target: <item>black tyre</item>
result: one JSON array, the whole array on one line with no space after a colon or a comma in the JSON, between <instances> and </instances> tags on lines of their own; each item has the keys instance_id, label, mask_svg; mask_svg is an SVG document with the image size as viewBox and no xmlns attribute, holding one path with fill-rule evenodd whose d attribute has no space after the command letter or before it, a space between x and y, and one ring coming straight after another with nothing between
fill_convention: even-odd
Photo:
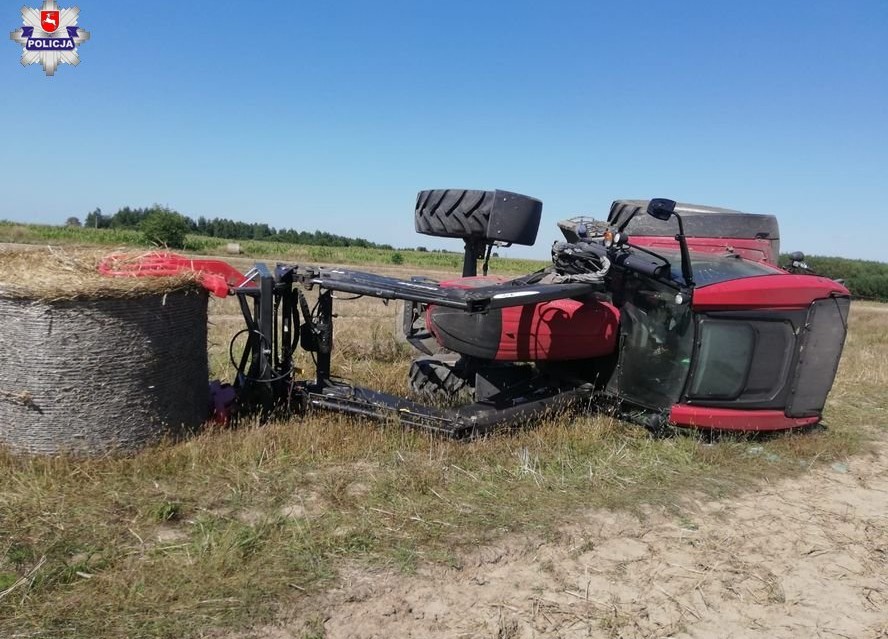
<instances>
[{"instance_id":1,"label":"black tyre","mask_svg":"<svg viewBox=\"0 0 888 639\"><path fill-rule=\"evenodd\" d=\"M417 232L428 235L530 245L534 244L541 217L542 202L533 198L505 191L491 191L456 189L437 189L418 192L415 210L415 228Z\"/></svg>"},{"instance_id":2,"label":"black tyre","mask_svg":"<svg viewBox=\"0 0 888 639\"><path fill-rule=\"evenodd\" d=\"M470 389L469 381L464 373L459 357L455 355L444 355L440 357L424 357L413 360L409 373L409 384L412 391L427 397L436 397L444 399L453 399L461 393Z\"/></svg>"}]
</instances>

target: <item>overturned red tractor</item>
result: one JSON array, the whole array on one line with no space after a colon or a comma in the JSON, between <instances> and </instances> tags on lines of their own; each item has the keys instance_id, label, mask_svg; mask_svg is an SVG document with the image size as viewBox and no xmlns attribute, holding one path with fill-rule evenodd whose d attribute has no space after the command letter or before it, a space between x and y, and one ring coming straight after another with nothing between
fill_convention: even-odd
<instances>
[{"instance_id":1,"label":"overturned red tractor","mask_svg":"<svg viewBox=\"0 0 888 639\"><path fill-rule=\"evenodd\" d=\"M681 204L665 199L614 202L607 222L581 217L559 223L565 240L552 246L552 265L513 280L486 275L493 246L535 243L542 210L540 201L505 191L436 190L420 192L414 216L419 233L465 240L463 276L441 282L422 277L403 279L356 271L283 264L271 270L260 263L241 279L222 263L198 265L217 292L237 294L246 323L246 341L232 386L236 408L260 407L267 412L283 405L300 410L327 410L382 419L394 418L406 425L458 437L480 434L504 425L521 423L551 409L606 410L657 431L671 425L715 430L770 431L804 427L818 423L836 373L847 330L850 294L839 282L811 274L790 273L776 266L780 235L775 217ZM422 353L410 367L413 399L393 396L331 378L334 292L404 301L402 336ZM317 369L313 379L295 379L293 357L299 347L311 353ZM317 301L311 306L303 291L317 287ZM462 405L442 409L439 396Z\"/></svg>"}]
</instances>

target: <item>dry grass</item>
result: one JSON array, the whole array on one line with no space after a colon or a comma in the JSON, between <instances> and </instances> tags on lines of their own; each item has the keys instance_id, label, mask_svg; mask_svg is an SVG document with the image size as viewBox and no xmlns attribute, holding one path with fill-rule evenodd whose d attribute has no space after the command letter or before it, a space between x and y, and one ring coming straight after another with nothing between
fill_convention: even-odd
<instances>
[{"instance_id":1,"label":"dry grass","mask_svg":"<svg viewBox=\"0 0 888 639\"><path fill-rule=\"evenodd\" d=\"M189 441L159 446L127 460L0 459L0 637L168 637L213 636L214 629L250 626L303 608L310 594L335 582L342 560L392 566L409 573L427 561L459 566L465 549L487 544L512 531L546 537L576 510L592 506L637 510L647 503L676 507L686 495L721 497L860 452L871 438L883 435L888 404L884 363L888 354L888 315L882 306L854 304L844 361L826 413L827 429L754 441L731 437L712 444L690 435L662 440L649 439L643 431L602 416L552 419L536 428L469 443L447 442L388 426L326 415L238 430L210 429ZM393 339L395 306L368 299L338 304L336 372L343 377L391 391L403 392L409 353ZM217 374L229 376L226 344L241 322L235 303L226 299L211 307L211 363Z\"/></svg>"},{"instance_id":2,"label":"dry grass","mask_svg":"<svg viewBox=\"0 0 888 639\"><path fill-rule=\"evenodd\" d=\"M194 288L198 285L196 275L187 273L171 277L107 277L100 274L97 268L103 259L110 259L115 268L120 268L132 263L144 254L131 251L118 251L108 258L109 250L103 250L51 247L47 246L24 250L0 251L0 295L9 298L19 298L33 300L55 301L79 299L124 298L167 293Z\"/></svg>"},{"instance_id":3,"label":"dry grass","mask_svg":"<svg viewBox=\"0 0 888 639\"><path fill-rule=\"evenodd\" d=\"M852 306L849 324L849 332L835 384L827 402L826 420L828 424L859 426L878 426L883 429L888 428L888 304L865 302L854 302Z\"/></svg>"}]
</instances>

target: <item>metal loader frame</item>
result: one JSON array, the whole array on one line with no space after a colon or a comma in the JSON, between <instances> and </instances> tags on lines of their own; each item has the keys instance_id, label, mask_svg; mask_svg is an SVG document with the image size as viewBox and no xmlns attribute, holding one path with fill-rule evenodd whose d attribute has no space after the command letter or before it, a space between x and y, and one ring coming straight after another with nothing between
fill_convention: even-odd
<instances>
[{"instance_id":1,"label":"metal loader frame","mask_svg":"<svg viewBox=\"0 0 888 639\"><path fill-rule=\"evenodd\" d=\"M397 419L401 424L456 438L474 436L505 425L520 423L552 410L563 409L591 399L593 386L586 382L539 372L479 401L451 409L436 408L334 379L331 370L335 293L445 306L474 314L507 307L589 295L600 288L594 283L529 284L530 277L488 287L470 289L446 288L426 279L406 280L357 271L278 264L272 271L264 264L256 264L242 284L234 288L246 325L247 340L237 363L229 352L237 370L235 385L241 406L260 406L264 417L279 409L302 411L319 409L383 420ZM316 373L313 379L296 380L293 359L298 345L313 355ZM311 310L303 290L318 289L318 300Z\"/></svg>"}]
</instances>

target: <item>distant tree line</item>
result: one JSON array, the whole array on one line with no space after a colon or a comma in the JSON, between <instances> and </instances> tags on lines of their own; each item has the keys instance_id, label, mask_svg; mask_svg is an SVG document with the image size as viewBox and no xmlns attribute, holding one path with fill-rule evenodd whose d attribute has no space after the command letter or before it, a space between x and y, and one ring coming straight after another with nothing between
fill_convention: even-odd
<instances>
[{"instance_id":1,"label":"distant tree line","mask_svg":"<svg viewBox=\"0 0 888 639\"><path fill-rule=\"evenodd\" d=\"M258 240L318 246L371 248L393 250L392 245L375 243L365 239L348 237L317 230L311 232L285 228L277 229L265 223L249 223L221 218L198 217L196 221L169 208L157 204L144 208L123 207L112 215L107 215L97 208L86 216L82 225L89 228L103 228L140 230L150 242L181 248L187 234L235 240ZM856 298L888 302L888 263L836 257L811 256L806 258L807 265L816 273L834 279L841 279ZM449 251L418 246L414 248L402 248L398 251L439 252L445 253ZM82 226L77 217L70 217L65 223L70 226ZM787 253L780 257L780 265L787 265L791 261Z\"/></svg>"},{"instance_id":2,"label":"distant tree line","mask_svg":"<svg viewBox=\"0 0 888 639\"><path fill-rule=\"evenodd\" d=\"M143 226L150 217L163 216L169 224L171 214L181 218L187 233L204 236L237 240L258 240L320 246L393 249L392 245L375 243L365 239L343 236L318 230L310 232L286 228L277 229L265 223L250 223L222 218L207 218L203 216L198 217L196 221L160 204L144 208L132 208L128 206L122 208L112 215L103 214L101 209L97 209L87 215L83 223L84 228L101 228L143 230ZM78 218L69 218L66 224L79 227Z\"/></svg>"},{"instance_id":3,"label":"distant tree line","mask_svg":"<svg viewBox=\"0 0 888 639\"><path fill-rule=\"evenodd\" d=\"M810 268L819 275L833 279L842 279L854 297L888 302L888 263L837 257L807 256L805 261ZM781 255L780 265L790 264L789 255Z\"/></svg>"}]
</instances>

